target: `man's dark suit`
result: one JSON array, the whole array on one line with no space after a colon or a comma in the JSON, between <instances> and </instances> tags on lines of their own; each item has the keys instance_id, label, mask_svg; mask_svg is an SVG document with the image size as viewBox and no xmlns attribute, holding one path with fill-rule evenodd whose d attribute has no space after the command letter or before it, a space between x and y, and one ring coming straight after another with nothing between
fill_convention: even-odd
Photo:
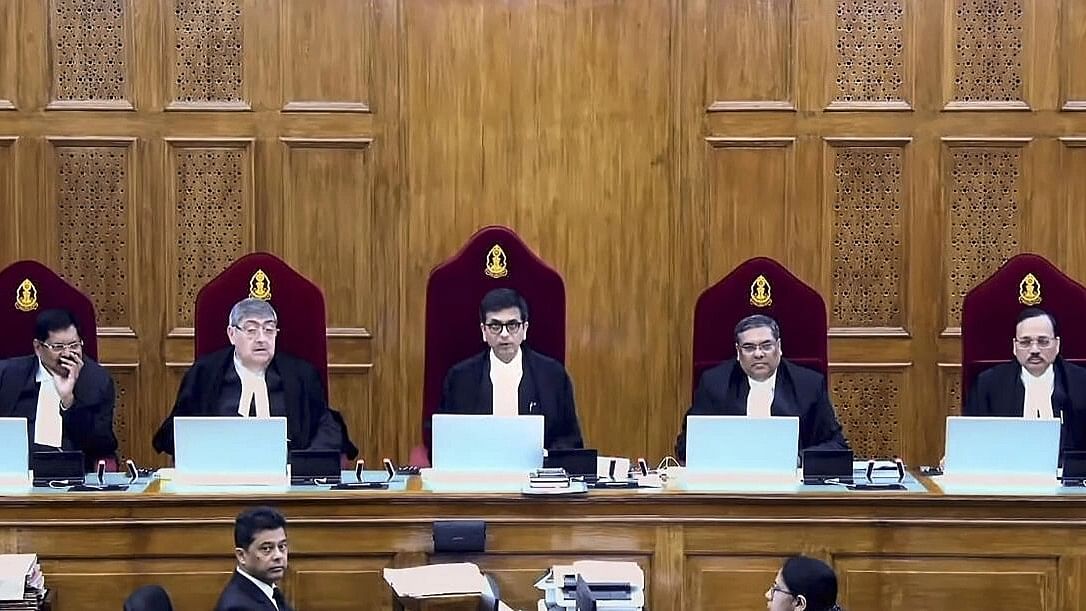
<instances>
[{"instance_id":1,"label":"man's dark suit","mask_svg":"<svg viewBox=\"0 0 1086 611\"><path fill-rule=\"evenodd\" d=\"M113 429L113 420L115 400L115 386L110 374L98 363L84 355L84 363L74 387L74 404L62 412L62 449L82 451L89 465L93 465L98 458L114 457L118 445ZM0 360L0 417L21 417L27 419L29 440L33 449L34 431L37 409L39 383L35 380L40 361L36 355Z\"/></svg>"},{"instance_id":2,"label":"man's dark suit","mask_svg":"<svg viewBox=\"0 0 1086 611\"><path fill-rule=\"evenodd\" d=\"M276 611L276 606L258 586L244 576L235 571L222 592L213 611ZM284 600L277 611L294 611Z\"/></svg>"},{"instance_id":3,"label":"man's dark suit","mask_svg":"<svg viewBox=\"0 0 1086 611\"><path fill-rule=\"evenodd\" d=\"M799 416L799 449L849 449L829 396L826 380L822 374L782 359L777 369L774 395L771 407L771 416ZM750 390L748 378L736 359L732 359L703 372L691 406L685 414L675 448L676 455L681 461L686 458L686 415L745 415L747 398Z\"/></svg>"},{"instance_id":4,"label":"man's dark suit","mask_svg":"<svg viewBox=\"0 0 1086 611\"><path fill-rule=\"evenodd\" d=\"M522 376L518 391L519 415L544 415L544 446L548 449L582 448L583 443L575 406L572 382L563 365L555 360L522 346ZM493 387L490 377L490 349L452 366L444 381L442 400L436 412L440 414L491 414L493 410Z\"/></svg>"},{"instance_id":5,"label":"man's dark suit","mask_svg":"<svg viewBox=\"0 0 1086 611\"><path fill-rule=\"evenodd\" d=\"M962 414L968 416L1018 417L1023 415L1025 389L1021 379L1022 368L1016 360L994 366L980 373L970 391ZM1054 362L1054 386L1052 396L1053 415L1062 420L1061 445L1062 450L1086 450L1086 368L1068 362L1058 357Z\"/></svg>"}]
</instances>

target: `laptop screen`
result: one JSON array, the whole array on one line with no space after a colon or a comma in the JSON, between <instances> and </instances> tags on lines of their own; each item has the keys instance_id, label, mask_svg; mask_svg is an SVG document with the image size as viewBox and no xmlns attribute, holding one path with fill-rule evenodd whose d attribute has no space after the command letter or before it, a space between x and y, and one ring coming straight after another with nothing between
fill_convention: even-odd
<instances>
[{"instance_id":1,"label":"laptop screen","mask_svg":"<svg viewBox=\"0 0 1086 611\"><path fill-rule=\"evenodd\" d=\"M29 468L28 421L24 418L0 418L0 474L25 477Z\"/></svg>"},{"instance_id":2,"label":"laptop screen","mask_svg":"<svg viewBox=\"0 0 1086 611\"><path fill-rule=\"evenodd\" d=\"M178 473L197 475L204 474L246 474L261 475L266 474L281 475L285 474L287 461L286 422L285 417L259 418L224 417L178 417L174 419L175 445L175 466Z\"/></svg>"},{"instance_id":3,"label":"laptop screen","mask_svg":"<svg viewBox=\"0 0 1086 611\"><path fill-rule=\"evenodd\" d=\"M947 475L983 475L1002 474L1056 476L1060 439L1060 422L1056 419L1028 419L1013 417L969 417L953 416L946 419L946 466L945 471Z\"/></svg>"},{"instance_id":4,"label":"laptop screen","mask_svg":"<svg viewBox=\"0 0 1086 611\"><path fill-rule=\"evenodd\" d=\"M798 452L798 417L751 418L746 416L688 416L687 421L687 468L691 471L734 472L763 472L796 475Z\"/></svg>"},{"instance_id":5,"label":"laptop screen","mask_svg":"<svg viewBox=\"0 0 1086 611\"><path fill-rule=\"evenodd\" d=\"M432 447L433 465L435 469L455 471L529 471L543 467L544 417L540 415L512 416L436 414L432 418Z\"/></svg>"}]
</instances>

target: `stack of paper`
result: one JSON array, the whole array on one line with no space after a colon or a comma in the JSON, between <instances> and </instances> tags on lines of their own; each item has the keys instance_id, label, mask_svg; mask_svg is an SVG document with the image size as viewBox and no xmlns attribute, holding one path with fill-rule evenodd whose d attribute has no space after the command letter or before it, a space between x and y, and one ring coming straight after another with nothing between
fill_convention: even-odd
<instances>
[{"instance_id":1,"label":"stack of paper","mask_svg":"<svg viewBox=\"0 0 1086 611\"><path fill-rule=\"evenodd\" d=\"M383 571L384 578L398 596L419 597L458 594L478 594L483 592L487 583L476 564L470 563L450 563L430 565L399 569L387 568Z\"/></svg>"},{"instance_id":2,"label":"stack of paper","mask_svg":"<svg viewBox=\"0 0 1086 611\"><path fill-rule=\"evenodd\" d=\"M0 556L0 610L39 610L48 593L36 554L8 554Z\"/></svg>"},{"instance_id":3,"label":"stack of paper","mask_svg":"<svg viewBox=\"0 0 1086 611\"><path fill-rule=\"evenodd\" d=\"M590 586L606 584L604 589L598 592L594 589L597 608L612 611L641 611L645 604L644 583L644 574L640 566L634 562L600 561L576 561L571 565L556 565L536 583L536 587L544 592L544 598L539 601L537 608L541 611L557 611L576 608L576 584L578 576Z\"/></svg>"}]
</instances>

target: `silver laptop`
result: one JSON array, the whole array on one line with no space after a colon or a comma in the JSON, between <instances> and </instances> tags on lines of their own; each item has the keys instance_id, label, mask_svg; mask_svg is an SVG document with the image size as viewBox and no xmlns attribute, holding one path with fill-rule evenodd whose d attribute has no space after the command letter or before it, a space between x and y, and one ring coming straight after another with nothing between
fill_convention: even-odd
<instances>
[{"instance_id":1,"label":"silver laptop","mask_svg":"<svg viewBox=\"0 0 1086 611\"><path fill-rule=\"evenodd\" d=\"M259 418L229 417L176 417L174 421L175 453L175 482L188 485L289 485L287 470L287 422L285 417Z\"/></svg>"},{"instance_id":2,"label":"silver laptop","mask_svg":"<svg viewBox=\"0 0 1086 611\"><path fill-rule=\"evenodd\" d=\"M434 469L446 471L481 471L526 472L543 467L544 416L540 415L510 416L435 414L432 418L432 456Z\"/></svg>"},{"instance_id":3,"label":"silver laptop","mask_svg":"<svg viewBox=\"0 0 1086 611\"><path fill-rule=\"evenodd\" d=\"M737 473L762 474L795 479L797 472L799 433L799 417L752 418L745 416L687 416L687 430L686 467L689 472Z\"/></svg>"},{"instance_id":4,"label":"silver laptop","mask_svg":"<svg viewBox=\"0 0 1086 611\"><path fill-rule=\"evenodd\" d=\"M1054 479L1056 475L1060 441L1060 421L1056 419L1027 419L1015 417L973 417L951 416L946 420L946 457L945 472L947 477L991 476L1003 474L1015 477L1028 476Z\"/></svg>"},{"instance_id":5,"label":"silver laptop","mask_svg":"<svg viewBox=\"0 0 1086 611\"><path fill-rule=\"evenodd\" d=\"M28 461L29 453L28 429L27 418L0 418L0 486L30 486L31 482L28 473L29 465Z\"/></svg>"}]
</instances>

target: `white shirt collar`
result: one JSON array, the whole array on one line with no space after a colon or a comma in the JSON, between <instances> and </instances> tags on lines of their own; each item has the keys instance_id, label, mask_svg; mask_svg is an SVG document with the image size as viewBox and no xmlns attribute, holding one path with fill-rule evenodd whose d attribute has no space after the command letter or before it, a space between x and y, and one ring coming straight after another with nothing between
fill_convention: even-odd
<instances>
[{"instance_id":1,"label":"white shirt collar","mask_svg":"<svg viewBox=\"0 0 1086 611\"><path fill-rule=\"evenodd\" d=\"M37 369L35 380L36 383L40 383L48 380L52 381L52 376L50 372L46 369L43 363L39 359L38 361L39 365Z\"/></svg>"},{"instance_id":2,"label":"white shirt collar","mask_svg":"<svg viewBox=\"0 0 1086 611\"><path fill-rule=\"evenodd\" d=\"M1032 375L1025 367L1021 367L1021 371L1020 375L1024 386L1029 387L1033 385L1054 386L1054 367L1050 364L1044 372L1039 376Z\"/></svg>"},{"instance_id":3,"label":"white shirt collar","mask_svg":"<svg viewBox=\"0 0 1086 611\"><path fill-rule=\"evenodd\" d=\"M249 574L242 568L238 565L237 572L254 583L272 602L274 606L278 609L277 605L274 598L274 593L275 587L261 580L256 578Z\"/></svg>"},{"instance_id":4,"label":"white shirt collar","mask_svg":"<svg viewBox=\"0 0 1086 611\"><path fill-rule=\"evenodd\" d=\"M771 376L764 381L758 381L748 375L748 382L751 388L768 386L771 391L775 389L776 376L777 372L776 369Z\"/></svg>"},{"instance_id":5,"label":"white shirt collar","mask_svg":"<svg viewBox=\"0 0 1086 611\"><path fill-rule=\"evenodd\" d=\"M252 377L263 379L265 375L266 370L255 371L248 368L243 365L235 352L233 359L236 371L239 377L239 378Z\"/></svg>"},{"instance_id":6,"label":"white shirt collar","mask_svg":"<svg viewBox=\"0 0 1086 611\"><path fill-rule=\"evenodd\" d=\"M515 357L508 363L506 363L496 356L492 348L490 351L490 363L492 371L497 370L503 371L507 373L522 372L522 356L523 350L518 348Z\"/></svg>"}]
</instances>

